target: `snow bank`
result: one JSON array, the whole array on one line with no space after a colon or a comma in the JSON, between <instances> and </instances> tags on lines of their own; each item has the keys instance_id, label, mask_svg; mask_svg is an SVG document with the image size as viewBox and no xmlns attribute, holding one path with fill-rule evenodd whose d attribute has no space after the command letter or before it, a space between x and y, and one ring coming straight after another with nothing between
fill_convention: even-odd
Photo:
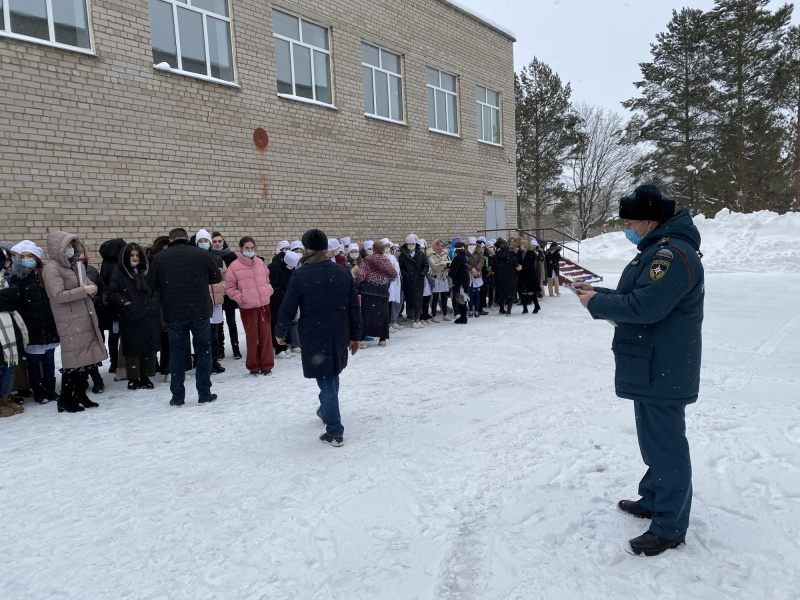
<instances>
[{"instance_id":1,"label":"snow bank","mask_svg":"<svg viewBox=\"0 0 800 600\"><path fill-rule=\"evenodd\" d=\"M706 270L732 272L762 272L795 273L800 272L800 213L789 213L781 215L767 210L748 214L735 213L723 208L712 220L700 214L693 219L700 232L702 240L703 263ZM616 260L627 260L635 256L635 249L621 231L596 237L581 243L581 261Z\"/></svg>"}]
</instances>

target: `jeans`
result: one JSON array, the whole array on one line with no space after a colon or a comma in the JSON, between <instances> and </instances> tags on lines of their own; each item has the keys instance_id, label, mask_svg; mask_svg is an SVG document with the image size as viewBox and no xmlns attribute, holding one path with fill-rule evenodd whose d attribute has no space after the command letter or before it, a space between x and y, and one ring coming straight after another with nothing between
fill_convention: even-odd
<instances>
[{"instance_id":1,"label":"jeans","mask_svg":"<svg viewBox=\"0 0 800 600\"><path fill-rule=\"evenodd\" d=\"M472 312L479 312L480 308L480 292L481 288L471 287L469 295L469 310Z\"/></svg>"},{"instance_id":2,"label":"jeans","mask_svg":"<svg viewBox=\"0 0 800 600\"><path fill-rule=\"evenodd\" d=\"M39 381L42 377L40 369L40 365L42 365L45 380L55 378L55 363L54 361L55 349L51 349L42 354L28 354L28 377L30 381Z\"/></svg>"},{"instance_id":3,"label":"jeans","mask_svg":"<svg viewBox=\"0 0 800 600\"><path fill-rule=\"evenodd\" d=\"M289 323L289 344L292 349L296 348L300 348L301 344L299 334L298 321L295 319Z\"/></svg>"},{"instance_id":4,"label":"jeans","mask_svg":"<svg viewBox=\"0 0 800 600\"><path fill-rule=\"evenodd\" d=\"M13 384L16 367L18 365L7 365L0 362L0 397L10 394Z\"/></svg>"},{"instance_id":5,"label":"jeans","mask_svg":"<svg viewBox=\"0 0 800 600\"><path fill-rule=\"evenodd\" d=\"M185 400L185 357L189 347L189 336L191 332L197 357L197 365L195 379L197 392L200 398L208 397L211 393L211 370L212 366L211 345L211 325L208 317L184 317L168 321L170 353L170 359L169 366L171 378L170 389L173 399L180 400Z\"/></svg>"},{"instance_id":6,"label":"jeans","mask_svg":"<svg viewBox=\"0 0 800 600\"><path fill-rule=\"evenodd\" d=\"M339 386L339 375L333 377L317 378L316 380L320 389L319 398L320 403L326 422L326 430L329 435L335 437L342 437L344 430L341 421L338 396Z\"/></svg>"}]
</instances>

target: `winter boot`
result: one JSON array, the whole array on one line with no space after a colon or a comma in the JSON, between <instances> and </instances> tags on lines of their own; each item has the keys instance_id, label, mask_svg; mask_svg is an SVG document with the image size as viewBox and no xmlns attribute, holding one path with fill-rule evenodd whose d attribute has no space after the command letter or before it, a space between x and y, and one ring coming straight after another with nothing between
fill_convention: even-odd
<instances>
[{"instance_id":1,"label":"winter boot","mask_svg":"<svg viewBox=\"0 0 800 600\"><path fill-rule=\"evenodd\" d=\"M5 408L13 411L12 414L18 414L24 412L24 407L16 402L12 396L9 394L4 396L0 396L0 409ZM9 414L3 416L13 416Z\"/></svg>"},{"instance_id":2,"label":"winter boot","mask_svg":"<svg viewBox=\"0 0 800 600\"><path fill-rule=\"evenodd\" d=\"M685 543L685 540L670 540L664 539L648 531L640 536L630 540L630 546L633 553L637 555L652 556L658 555L669 549L676 548Z\"/></svg>"},{"instance_id":3,"label":"winter boot","mask_svg":"<svg viewBox=\"0 0 800 600\"><path fill-rule=\"evenodd\" d=\"M71 372L66 372L62 377L62 387L60 397L57 403L57 408L58 412L68 412L72 413L84 411L84 407L79 404L77 400L76 377L77 373Z\"/></svg>"},{"instance_id":4,"label":"winter boot","mask_svg":"<svg viewBox=\"0 0 800 600\"><path fill-rule=\"evenodd\" d=\"M88 382L89 378L89 372L79 372L77 375L77 399L79 404L86 408L94 408L100 405L88 398L87 393L89 386Z\"/></svg>"},{"instance_id":5,"label":"winter boot","mask_svg":"<svg viewBox=\"0 0 800 600\"><path fill-rule=\"evenodd\" d=\"M528 297L526 296L522 296L521 300L523 308L522 314L527 314L529 313L528 308Z\"/></svg>"},{"instance_id":6,"label":"winter boot","mask_svg":"<svg viewBox=\"0 0 800 600\"><path fill-rule=\"evenodd\" d=\"M212 374L220 374L225 372L226 370L218 361L214 361L212 364Z\"/></svg>"},{"instance_id":7,"label":"winter boot","mask_svg":"<svg viewBox=\"0 0 800 600\"><path fill-rule=\"evenodd\" d=\"M0 418L15 416L18 413L14 409L4 404L0 404Z\"/></svg>"},{"instance_id":8,"label":"winter boot","mask_svg":"<svg viewBox=\"0 0 800 600\"><path fill-rule=\"evenodd\" d=\"M242 358L242 356L239 349L239 345L237 344L233 344L232 347L232 354L234 358L234 359L238 360Z\"/></svg>"},{"instance_id":9,"label":"winter boot","mask_svg":"<svg viewBox=\"0 0 800 600\"><path fill-rule=\"evenodd\" d=\"M144 385L141 379L129 379L127 386L127 389L133 391L143 389Z\"/></svg>"},{"instance_id":10,"label":"winter boot","mask_svg":"<svg viewBox=\"0 0 800 600\"><path fill-rule=\"evenodd\" d=\"M459 314L459 318L454 321L454 323L459 324L468 324L467 312L467 308L466 304L461 304L458 308Z\"/></svg>"},{"instance_id":11,"label":"winter boot","mask_svg":"<svg viewBox=\"0 0 800 600\"><path fill-rule=\"evenodd\" d=\"M511 316L511 310L513 305L513 301L508 301L510 302L507 302L506 314L507 316Z\"/></svg>"},{"instance_id":12,"label":"winter boot","mask_svg":"<svg viewBox=\"0 0 800 600\"><path fill-rule=\"evenodd\" d=\"M139 381L142 385L142 389L154 389L154 385L147 375L142 375L142 376Z\"/></svg>"},{"instance_id":13,"label":"winter boot","mask_svg":"<svg viewBox=\"0 0 800 600\"><path fill-rule=\"evenodd\" d=\"M50 401L47 394L47 390L45 387L44 382L40 379L30 379L29 383L32 391L35 402L39 404L44 404Z\"/></svg>"},{"instance_id":14,"label":"winter boot","mask_svg":"<svg viewBox=\"0 0 800 600\"><path fill-rule=\"evenodd\" d=\"M43 379L43 384L48 401L58 401L59 395L56 391L56 377L47 377Z\"/></svg>"}]
</instances>

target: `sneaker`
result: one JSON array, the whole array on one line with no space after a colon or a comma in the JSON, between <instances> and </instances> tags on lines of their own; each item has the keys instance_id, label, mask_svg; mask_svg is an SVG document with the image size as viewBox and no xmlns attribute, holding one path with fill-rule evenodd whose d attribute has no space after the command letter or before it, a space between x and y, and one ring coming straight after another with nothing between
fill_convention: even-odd
<instances>
[{"instance_id":1,"label":"sneaker","mask_svg":"<svg viewBox=\"0 0 800 600\"><path fill-rule=\"evenodd\" d=\"M656 556L669 549L676 548L685 543L685 540L667 540L659 537L649 531L640 536L630 540L630 546L633 553L637 555L652 556Z\"/></svg>"},{"instance_id":2,"label":"sneaker","mask_svg":"<svg viewBox=\"0 0 800 600\"><path fill-rule=\"evenodd\" d=\"M443 321L449 322L453 320L449 315L445 315L443 318Z\"/></svg>"},{"instance_id":3,"label":"sneaker","mask_svg":"<svg viewBox=\"0 0 800 600\"><path fill-rule=\"evenodd\" d=\"M249 374L251 376L259 376L261 373L258 371L250 371Z\"/></svg>"},{"instance_id":4,"label":"sneaker","mask_svg":"<svg viewBox=\"0 0 800 600\"><path fill-rule=\"evenodd\" d=\"M220 365L218 361L216 361L212 363L212 374L219 374L223 373L227 370L226 369Z\"/></svg>"},{"instance_id":5,"label":"sneaker","mask_svg":"<svg viewBox=\"0 0 800 600\"><path fill-rule=\"evenodd\" d=\"M396 330L399 331L403 329L405 327L398 322L393 325Z\"/></svg>"},{"instance_id":6,"label":"sneaker","mask_svg":"<svg viewBox=\"0 0 800 600\"><path fill-rule=\"evenodd\" d=\"M268 376L272 375L272 370L262 370L259 375Z\"/></svg>"},{"instance_id":7,"label":"sneaker","mask_svg":"<svg viewBox=\"0 0 800 600\"><path fill-rule=\"evenodd\" d=\"M92 388L92 393L97 394L101 394L105 392L104 382L100 381L94 384Z\"/></svg>"},{"instance_id":8,"label":"sneaker","mask_svg":"<svg viewBox=\"0 0 800 600\"><path fill-rule=\"evenodd\" d=\"M239 360L242 359L242 356L238 348L238 347L233 350L233 357L235 360Z\"/></svg>"},{"instance_id":9,"label":"sneaker","mask_svg":"<svg viewBox=\"0 0 800 600\"><path fill-rule=\"evenodd\" d=\"M436 316L431 319L433 323L437 324L441 322L442 320L440 317Z\"/></svg>"},{"instance_id":10,"label":"sneaker","mask_svg":"<svg viewBox=\"0 0 800 600\"><path fill-rule=\"evenodd\" d=\"M141 385L142 383L142 389L154 389L154 385L150 379L145 374L140 380Z\"/></svg>"},{"instance_id":11,"label":"sneaker","mask_svg":"<svg viewBox=\"0 0 800 600\"><path fill-rule=\"evenodd\" d=\"M163 381L166 383L170 383L171 381L171 375L170 373L166 373L163 378Z\"/></svg>"},{"instance_id":12,"label":"sneaker","mask_svg":"<svg viewBox=\"0 0 800 600\"><path fill-rule=\"evenodd\" d=\"M170 405L172 406L179 407L185 405L185 400L181 399L172 398L170 401Z\"/></svg>"},{"instance_id":13,"label":"sneaker","mask_svg":"<svg viewBox=\"0 0 800 600\"><path fill-rule=\"evenodd\" d=\"M344 445L344 437L333 437L326 433L322 433L319 437L320 440L325 443L335 447L340 447Z\"/></svg>"},{"instance_id":14,"label":"sneaker","mask_svg":"<svg viewBox=\"0 0 800 600\"><path fill-rule=\"evenodd\" d=\"M365 341L360 341L359 344L359 348L362 349L366 348L367 346L367 342Z\"/></svg>"},{"instance_id":15,"label":"sneaker","mask_svg":"<svg viewBox=\"0 0 800 600\"><path fill-rule=\"evenodd\" d=\"M216 401L218 395L214 394L209 394L211 395L199 397L198 402L199 403L201 404L206 403L210 403Z\"/></svg>"},{"instance_id":16,"label":"sneaker","mask_svg":"<svg viewBox=\"0 0 800 600\"><path fill-rule=\"evenodd\" d=\"M294 347L296 348L292 348L291 351L292 353L297 354L301 353L301 348L299 347Z\"/></svg>"},{"instance_id":17,"label":"sneaker","mask_svg":"<svg viewBox=\"0 0 800 600\"><path fill-rule=\"evenodd\" d=\"M654 513L642 507L640 501L620 500L618 503L618 508L622 511L638 518L651 519Z\"/></svg>"},{"instance_id":18,"label":"sneaker","mask_svg":"<svg viewBox=\"0 0 800 600\"><path fill-rule=\"evenodd\" d=\"M293 356L287 349L286 351L280 352L276 354L276 358L286 359L289 358L293 358Z\"/></svg>"},{"instance_id":19,"label":"sneaker","mask_svg":"<svg viewBox=\"0 0 800 600\"><path fill-rule=\"evenodd\" d=\"M143 388L143 384L142 384L141 380L136 379L132 379L128 381L127 388L129 390L138 390Z\"/></svg>"},{"instance_id":20,"label":"sneaker","mask_svg":"<svg viewBox=\"0 0 800 600\"><path fill-rule=\"evenodd\" d=\"M325 417L323 412L321 406L317 408L316 414L318 417L322 422L324 425L326 422Z\"/></svg>"},{"instance_id":21,"label":"sneaker","mask_svg":"<svg viewBox=\"0 0 800 600\"><path fill-rule=\"evenodd\" d=\"M389 332L392 333L397 333L398 330L392 326L389 327Z\"/></svg>"},{"instance_id":22,"label":"sneaker","mask_svg":"<svg viewBox=\"0 0 800 600\"><path fill-rule=\"evenodd\" d=\"M420 323L415 321L415 322L412 323L411 328L414 329L418 329L423 328L423 325Z\"/></svg>"},{"instance_id":23,"label":"sneaker","mask_svg":"<svg viewBox=\"0 0 800 600\"><path fill-rule=\"evenodd\" d=\"M485 310L480 310L478 314L480 316L488 316L489 314L489 312Z\"/></svg>"},{"instance_id":24,"label":"sneaker","mask_svg":"<svg viewBox=\"0 0 800 600\"><path fill-rule=\"evenodd\" d=\"M387 345L387 341L385 340L381 340L378 345L381 347L386 347Z\"/></svg>"}]
</instances>

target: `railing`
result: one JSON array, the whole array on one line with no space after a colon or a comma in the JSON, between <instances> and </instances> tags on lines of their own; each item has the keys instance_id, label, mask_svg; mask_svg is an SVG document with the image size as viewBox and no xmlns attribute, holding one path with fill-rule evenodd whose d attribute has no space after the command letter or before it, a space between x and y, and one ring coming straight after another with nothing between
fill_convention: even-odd
<instances>
[{"instance_id":1,"label":"railing","mask_svg":"<svg viewBox=\"0 0 800 600\"><path fill-rule=\"evenodd\" d=\"M503 233L506 239L515 236L525 236L543 241L554 241L560 244L564 250L567 250L575 254L575 261L580 261L580 241L562 231L551 228L537 228L526 230L515 228L507 228L503 229L477 230L478 233L482 233L487 237L501 237ZM551 236L548 232L552 232Z\"/></svg>"}]
</instances>

